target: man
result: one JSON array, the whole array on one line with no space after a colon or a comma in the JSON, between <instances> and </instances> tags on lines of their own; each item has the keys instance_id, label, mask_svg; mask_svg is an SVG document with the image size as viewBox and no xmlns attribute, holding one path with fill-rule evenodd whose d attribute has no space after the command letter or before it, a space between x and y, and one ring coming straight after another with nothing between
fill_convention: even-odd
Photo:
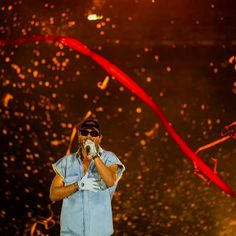
<instances>
[{"instance_id":1,"label":"man","mask_svg":"<svg viewBox=\"0 0 236 236\"><path fill-rule=\"evenodd\" d=\"M103 150L100 145L102 138L100 127L96 120L88 119L83 122L79 128L78 136L79 148L77 152L65 156L52 165L56 174L51 184L50 191L50 198L52 201L63 200L60 223L61 225L61 236L107 236L113 234L113 226L111 202L113 194L125 168L115 154L111 152Z\"/></svg>"}]
</instances>

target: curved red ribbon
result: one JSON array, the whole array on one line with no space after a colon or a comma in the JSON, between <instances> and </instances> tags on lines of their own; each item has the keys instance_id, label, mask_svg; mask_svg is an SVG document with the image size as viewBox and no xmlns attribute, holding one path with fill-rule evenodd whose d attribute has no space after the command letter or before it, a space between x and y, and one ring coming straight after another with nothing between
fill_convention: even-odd
<instances>
[{"instance_id":1,"label":"curved red ribbon","mask_svg":"<svg viewBox=\"0 0 236 236\"><path fill-rule=\"evenodd\" d=\"M186 156L194 163L197 168L217 186L222 190L233 197L236 197L235 193L218 175L213 172L211 168L200 159L194 152L184 141L178 134L174 129L165 115L159 107L145 91L135 82L126 74L122 71L116 66L101 56L91 50L85 45L78 40L73 38L67 37L57 37L50 35L39 35L35 36L29 37L24 37L14 40L0 40L0 46L4 46L8 44L20 44L25 42L46 41L57 42L69 47L85 55L90 57L106 71L113 76L122 84L149 106L155 113L157 115L169 134L174 140Z\"/></svg>"}]
</instances>

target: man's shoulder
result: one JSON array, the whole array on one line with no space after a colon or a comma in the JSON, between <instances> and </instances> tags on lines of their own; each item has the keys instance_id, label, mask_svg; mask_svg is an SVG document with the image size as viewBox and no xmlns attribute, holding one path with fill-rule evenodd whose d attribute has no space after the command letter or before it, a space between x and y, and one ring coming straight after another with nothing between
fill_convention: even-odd
<instances>
[{"instance_id":1,"label":"man's shoulder","mask_svg":"<svg viewBox=\"0 0 236 236\"><path fill-rule=\"evenodd\" d=\"M121 164L121 161L120 160L115 153L111 151L103 150L102 160L106 163L110 163L108 164L112 163L117 164Z\"/></svg>"},{"instance_id":2,"label":"man's shoulder","mask_svg":"<svg viewBox=\"0 0 236 236\"><path fill-rule=\"evenodd\" d=\"M114 154L115 156L114 152L111 152L113 151L103 149L103 152L107 154Z\"/></svg>"},{"instance_id":3,"label":"man's shoulder","mask_svg":"<svg viewBox=\"0 0 236 236\"><path fill-rule=\"evenodd\" d=\"M71 154L67 154L62 157L56 161L56 163L60 163L60 162L64 163L72 161L76 156L76 153L69 153Z\"/></svg>"},{"instance_id":4,"label":"man's shoulder","mask_svg":"<svg viewBox=\"0 0 236 236\"><path fill-rule=\"evenodd\" d=\"M113 152L108 150L104 150L103 148L103 154L108 157L116 157L117 158L116 154Z\"/></svg>"}]
</instances>

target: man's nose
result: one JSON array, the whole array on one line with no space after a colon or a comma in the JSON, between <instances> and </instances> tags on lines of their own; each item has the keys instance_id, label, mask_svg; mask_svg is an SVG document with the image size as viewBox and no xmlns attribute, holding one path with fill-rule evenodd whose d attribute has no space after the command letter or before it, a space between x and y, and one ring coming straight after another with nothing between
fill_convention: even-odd
<instances>
[{"instance_id":1,"label":"man's nose","mask_svg":"<svg viewBox=\"0 0 236 236\"><path fill-rule=\"evenodd\" d=\"M90 133L88 133L87 138L89 137L91 140L93 138Z\"/></svg>"}]
</instances>

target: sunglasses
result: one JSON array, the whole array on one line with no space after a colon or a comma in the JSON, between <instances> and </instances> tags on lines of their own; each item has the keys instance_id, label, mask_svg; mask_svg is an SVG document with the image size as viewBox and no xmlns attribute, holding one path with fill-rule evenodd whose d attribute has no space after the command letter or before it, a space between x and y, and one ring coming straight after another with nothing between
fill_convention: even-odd
<instances>
[{"instance_id":1,"label":"sunglasses","mask_svg":"<svg viewBox=\"0 0 236 236\"><path fill-rule=\"evenodd\" d=\"M88 136L89 133L92 137L96 137L99 136L99 132L95 131L81 130L80 133L82 136Z\"/></svg>"}]
</instances>

